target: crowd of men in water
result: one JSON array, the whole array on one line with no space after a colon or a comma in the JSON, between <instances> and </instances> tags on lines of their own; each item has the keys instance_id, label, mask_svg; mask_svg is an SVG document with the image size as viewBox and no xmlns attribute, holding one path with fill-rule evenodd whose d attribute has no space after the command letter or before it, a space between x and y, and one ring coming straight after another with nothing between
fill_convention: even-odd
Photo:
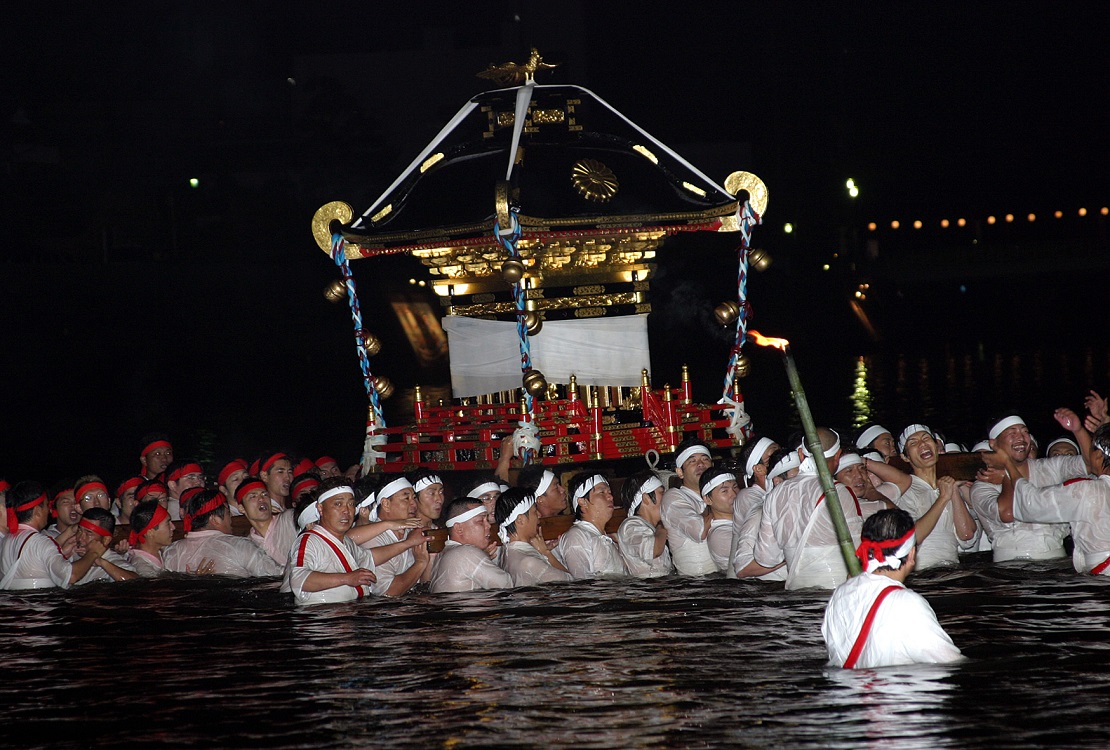
<instances>
[{"instance_id":1,"label":"crowd of men in water","mask_svg":"<svg viewBox=\"0 0 1110 750\"><path fill-rule=\"evenodd\" d=\"M111 488L96 474L49 488L35 481L0 482L0 507L8 520L0 531L0 590L40 589L177 574L282 577L281 589L299 604L319 604L422 591L437 593L520 587L591 578L715 575L792 588L834 588L823 630L834 665L865 666L961 658L925 601L902 584L911 571L959 565L961 554L990 550L995 562L1063 558L1070 538L1075 570L1096 575L1110 569L1110 431L1106 400L1091 391L1085 418L1066 408L1053 415L1066 435L1039 449L1020 414L1006 414L993 421L984 440L967 452L924 424L909 424L897 433L873 423L850 433L818 428L822 455L836 481L833 488L864 573L850 578L815 456L801 434L783 442L756 434L728 461L716 461L708 444L689 438L674 450L673 471L644 470L620 479L590 469L573 473L565 483L542 464L515 468L509 440L495 471L459 480L422 468L404 475L363 474L357 464L344 471L333 457L301 458L277 450L250 463L236 457L209 476L197 461L176 459L167 435L143 438L137 473ZM952 451L980 453L984 467L971 482L937 474L939 455ZM544 539L540 519L571 514L574 522L556 539ZM448 534L443 550L430 553L426 530L439 528ZM236 515L250 523L247 535L232 532ZM606 528L619 505L626 515L615 530ZM115 543L117 526L127 526L126 539Z\"/></svg>"}]
</instances>

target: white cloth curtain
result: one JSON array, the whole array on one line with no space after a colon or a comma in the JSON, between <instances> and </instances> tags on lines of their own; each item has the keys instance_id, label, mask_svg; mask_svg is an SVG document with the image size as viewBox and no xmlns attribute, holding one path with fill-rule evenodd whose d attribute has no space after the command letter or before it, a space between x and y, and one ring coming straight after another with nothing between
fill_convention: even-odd
<instances>
[{"instance_id":1,"label":"white cloth curtain","mask_svg":"<svg viewBox=\"0 0 1110 750\"><path fill-rule=\"evenodd\" d=\"M637 386L641 384L641 370L650 368L650 362L646 315L628 315L578 320L545 321L539 334L529 338L533 365L552 383L567 383L572 373L580 385ZM521 387L520 355L517 328L514 322L494 321L457 316L445 316L441 323L448 337L453 397L461 398Z\"/></svg>"}]
</instances>

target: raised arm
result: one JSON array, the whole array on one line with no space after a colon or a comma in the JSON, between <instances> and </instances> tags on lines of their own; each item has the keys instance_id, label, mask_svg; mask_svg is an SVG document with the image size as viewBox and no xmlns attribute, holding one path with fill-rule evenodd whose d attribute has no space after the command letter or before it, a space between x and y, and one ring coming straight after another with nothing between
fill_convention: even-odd
<instances>
[{"instance_id":1,"label":"raised arm","mask_svg":"<svg viewBox=\"0 0 1110 750\"><path fill-rule=\"evenodd\" d=\"M885 463L872 460L865 457L863 461L864 468L878 477L884 482L889 482L897 486L900 492L904 494L909 488L912 482L912 476L902 471L896 467Z\"/></svg>"}]
</instances>

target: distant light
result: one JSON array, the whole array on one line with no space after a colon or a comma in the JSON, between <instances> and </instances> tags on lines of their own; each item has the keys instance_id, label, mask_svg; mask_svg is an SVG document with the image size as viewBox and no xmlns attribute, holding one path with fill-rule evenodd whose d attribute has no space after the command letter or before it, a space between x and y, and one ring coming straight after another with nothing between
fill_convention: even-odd
<instances>
[{"instance_id":1,"label":"distant light","mask_svg":"<svg viewBox=\"0 0 1110 750\"><path fill-rule=\"evenodd\" d=\"M794 230L792 223L786 223L784 226L784 232L788 234L792 233Z\"/></svg>"},{"instance_id":2,"label":"distant light","mask_svg":"<svg viewBox=\"0 0 1110 750\"><path fill-rule=\"evenodd\" d=\"M828 271L830 269L830 265L829 264L825 264L821 267L824 271Z\"/></svg>"},{"instance_id":3,"label":"distant light","mask_svg":"<svg viewBox=\"0 0 1110 750\"><path fill-rule=\"evenodd\" d=\"M966 293L967 289L966 285L962 284L959 287L959 291L962 293Z\"/></svg>"},{"instance_id":4,"label":"distant light","mask_svg":"<svg viewBox=\"0 0 1110 750\"><path fill-rule=\"evenodd\" d=\"M188 183L191 188L198 188L200 183L199 179L194 177L189 179Z\"/></svg>"},{"instance_id":5,"label":"distant light","mask_svg":"<svg viewBox=\"0 0 1110 750\"><path fill-rule=\"evenodd\" d=\"M1080 208L1078 211L1078 215L1081 217L1085 217L1087 214L1087 209L1085 208Z\"/></svg>"},{"instance_id":6,"label":"distant light","mask_svg":"<svg viewBox=\"0 0 1110 750\"><path fill-rule=\"evenodd\" d=\"M1100 209L1100 214L1104 216L1107 216L1110 212L1110 207L1105 207L1105 206Z\"/></svg>"},{"instance_id":7,"label":"distant light","mask_svg":"<svg viewBox=\"0 0 1110 750\"><path fill-rule=\"evenodd\" d=\"M1014 218L1013 214L1006 214L1004 218L1007 223L1012 223L1014 219Z\"/></svg>"},{"instance_id":8,"label":"distant light","mask_svg":"<svg viewBox=\"0 0 1110 750\"><path fill-rule=\"evenodd\" d=\"M411 278L409 279L409 283L410 285L414 285L417 283L416 280L417 279Z\"/></svg>"},{"instance_id":9,"label":"distant light","mask_svg":"<svg viewBox=\"0 0 1110 750\"><path fill-rule=\"evenodd\" d=\"M922 227L922 222L919 220L914 220L913 225L914 229L921 229Z\"/></svg>"},{"instance_id":10,"label":"distant light","mask_svg":"<svg viewBox=\"0 0 1110 750\"><path fill-rule=\"evenodd\" d=\"M849 193L850 197L854 198L858 197L859 193L859 189L855 186L851 186L849 189Z\"/></svg>"},{"instance_id":11,"label":"distant light","mask_svg":"<svg viewBox=\"0 0 1110 750\"><path fill-rule=\"evenodd\" d=\"M1036 219L1036 215L1033 213L1029 213L1027 216L1027 220L1030 222L1034 222Z\"/></svg>"},{"instance_id":12,"label":"distant light","mask_svg":"<svg viewBox=\"0 0 1110 750\"><path fill-rule=\"evenodd\" d=\"M863 297L863 293L862 292L857 290L854 294L856 298L861 298Z\"/></svg>"},{"instance_id":13,"label":"distant light","mask_svg":"<svg viewBox=\"0 0 1110 750\"><path fill-rule=\"evenodd\" d=\"M426 285L426 281L425 280L422 280L418 281L418 286L423 287L427 286Z\"/></svg>"},{"instance_id":14,"label":"distant light","mask_svg":"<svg viewBox=\"0 0 1110 750\"><path fill-rule=\"evenodd\" d=\"M900 226L900 222L897 220L895 220L891 222L891 228L897 230Z\"/></svg>"},{"instance_id":15,"label":"distant light","mask_svg":"<svg viewBox=\"0 0 1110 750\"><path fill-rule=\"evenodd\" d=\"M1058 210L1054 212L1054 217L1058 219L1062 218L1063 216L1063 212L1059 210Z\"/></svg>"},{"instance_id":16,"label":"distant light","mask_svg":"<svg viewBox=\"0 0 1110 750\"><path fill-rule=\"evenodd\" d=\"M854 179L850 178L846 181L846 187L850 190L856 186Z\"/></svg>"},{"instance_id":17,"label":"distant light","mask_svg":"<svg viewBox=\"0 0 1110 750\"><path fill-rule=\"evenodd\" d=\"M869 222L868 227L869 231L876 231L877 229L877 224L874 222Z\"/></svg>"},{"instance_id":18,"label":"distant light","mask_svg":"<svg viewBox=\"0 0 1110 750\"><path fill-rule=\"evenodd\" d=\"M966 224L966 220L963 218L959 218L957 221L957 225L960 227L964 227Z\"/></svg>"},{"instance_id":19,"label":"distant light","mask_svg":"<svg viewBox=\"0 0 1110 750\"><path fill-rule=\"evenodd\" d=\"M997 220L995 216L992 215L987 217L987 223L991 225L995 224Z\"/></svg>"},{"instance_id":20,"label":"distant light","mask_svg":"<svg viewBox=\"0 0 1110 750\"><path fill-rule=\"evenodd\" d=\"M833 253L833 257L834 259L838 259L839 255L838 253Z\"/></svg>"},{"instance_id":21,"label":"distant light","mask_svg":"<svg viewBox=\"0 0 1110 750\"><path fill-rule=\"evenodd\" d=\"M942 228L949 228L950 224L949 220L945 219L942 219L940 223Z\"/></svg>"}]
</instances>

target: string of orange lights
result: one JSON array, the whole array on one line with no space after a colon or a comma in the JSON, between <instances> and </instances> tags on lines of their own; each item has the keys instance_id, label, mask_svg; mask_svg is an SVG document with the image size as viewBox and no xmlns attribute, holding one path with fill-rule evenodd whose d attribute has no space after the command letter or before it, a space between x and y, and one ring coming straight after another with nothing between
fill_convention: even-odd
<instances>
[{"instance_id":1,"label":"string of orange lights","mask_svg":"<svg viewBox=\"0 0 1110 750\"><path fill-rule=\"evenodd\" d=\"M985 218L986 225L994 225L1001 221L1007 223L1014 223L1017 219L1013 213L1008 213L1000 217L991 214ZM941 219L938 224L942 229L947 229L953 226L964 227L968 224L967 218L957 218L954 223L948 219ZM1076 210L1076 216L1085 217L1096 214L1083 206ZM899 220L892 220L889 224L889 229L898 230L903 226ZM914 229L922 229L926 224L920 220L915 220L909 225ZM1110 215L1110 207L1104 206L1098 209L1097 215L1105 216ZM879 230L879 224L873 221L867 224L867 229L873 232ZM1035 222L1038 218L1037 214L1030 212L1025 217L1026 222ZM1052 215L1056 220L1064 218L1065 212L1057 209Z\"/></svg>"}]
</instances>

